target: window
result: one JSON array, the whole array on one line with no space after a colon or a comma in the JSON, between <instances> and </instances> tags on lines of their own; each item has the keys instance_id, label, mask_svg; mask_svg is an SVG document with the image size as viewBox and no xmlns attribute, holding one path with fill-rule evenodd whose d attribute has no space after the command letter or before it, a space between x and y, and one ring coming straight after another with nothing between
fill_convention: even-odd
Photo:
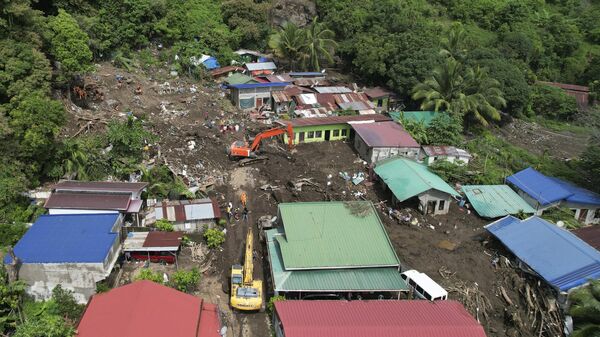
<instances>
[{"instance_id":1,"label":"window","mask_svg":"<svg viewBox=\"0 0 600 337\"><path fill-rule=\"evenodd\" d=\"M445 207L445 200L440 200L438 204L438 210L443 211Z\"/></svg>"},{"instance_id":2,"label":"window","mask_svg":"<svg viewBox=\"0 0 600 337\"><path fill-rule=\"evenodd\" d=\"M341 130L335 129L337 130L333 130L333 137L339 137L340 131Z\"/></svg>"},{"instance_id":3,"label":"window","mask_svg":"<svg viewBox=\"0 0 600 337\"><path fill-rule=\"evenodd\" d=\"M383 99L379 99L377 102L377 107L383 107Z\"/></svg>"},{"instance_id":4,"label":"window","mask_svg":"<svg viewBox=\"0 0 600 337\"><path fill-rule=\"evenodd\" d=\"M239 102L239 107L242 109L249 109L254 107L255 105L255 99L253 98L249 98L241 99L240 97Z\"/></svg>"},{"instance_id":5,"label":"window","mask_svg":"<svg viewBox=\"0 0 600 337\"><path fill-rule=\"evenodd\" d=\"M314 131L309 131L307 132L307 136L306 138L310 139L314 138Z\"/></svg>"},{"instance_id":6,"label":"window","mask_svg":"<svg viewBox=\"0 0 600 337\"><path fill-rule=\"evenodd\" d=\"M341 132L342 137L346 137L347 135L347 131L349 130L345 129L342 129Z\"/></svg>"},{"instance_id":7,"label":"window","mask_svg":"<svg viewBox=\"0 0 600 337\"><path fill-rule=\"evenodd\" d=\"M322 131L315 131L315 138L321 138L322 136Z\"/></svg>"}]
</instances>

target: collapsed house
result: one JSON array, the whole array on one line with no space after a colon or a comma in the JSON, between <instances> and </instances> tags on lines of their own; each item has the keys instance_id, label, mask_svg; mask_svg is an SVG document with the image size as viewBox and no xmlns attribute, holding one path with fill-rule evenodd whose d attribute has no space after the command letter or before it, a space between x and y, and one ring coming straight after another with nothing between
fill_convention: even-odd
<instances>
[{"instance_id":1,"label":"collapsed house","mask_svg":"<svg viewBox=\"0 0 600 337\"><path fill-rule=\"evenodd\" d=\"M537 275L558 292L564 294L577 287L587 284L591 280L600 279L600 252L593 248L570 232L536 216L523 220L512 216L508 216L484 226L491 234L504 244L504 246L514 254L523 269ZM565 296L558 296L561 301L567 300Z\"/></svg>"},{"instance_id":2,"label":"collapsed house","mask_svg":"<svg viewBox=\"0 0 600 337\"><path fill-rule=\"evenodd\" d=\"M221 337L221 322L218 307L199 298L147 280L142 280L93 296L88 304L78 325L77 332L77 337L105 337L109 336L132 337L162 337L167 336L190 337Z\"/></svg>"},{"instance_id":3,"label":"collapsed house","mask_svg":"<svg viewBox=\"0 0 600 337\"><path fill-rule=\"evenodd\" d=\"M431 171L424 165L418 163L410 159L399 157L382 160L375 166L374 171L381 180L385 190L389 189L393 193L392 203L406 202L412 199L417 201L418 210L425 214L447 214L451 203L454 197L460 196L456 191L442 179Z\"/></svg>"},{"instance_id":4,"label":"collapsed house","mask_svg":"<svg viewBox=\"0 0 600 337\"><path fill-rule=\"evenodd\" d=\"M14 253L18 260L18 278L27 284L27 293L39 300L46 300L52 295L52 291L58 284L65 289L71 290L78 303L85 303L95 293L97 283L107 278L115 265L121 249L119 233L123 218L118 214L69 214L65 215L41 215L14 247ZM11 256L5 256L4 263L8 265L13 262Z\"/></svg>"},{"instance_id":5,"label":"collapsed house","mask_svg":"<svg viewBox=\"0 0 600 337\"><path fill-rule=\"evenodd\" d=\"M596 224L600 223L600 195L566 181L557 178L546 176L530 167L507 177L506 181L516 188L519 195L529 203L536 211L536 215L541 215L547 209L558 206L567 208L572 210L575 219L585 224Z\"/></svg>"},{"instance_id":6,"label":"collapsed house","mask_svg":"<svg viewBox=\"0 0 600 337\"><path fill-rule=\"evenodd\" d=\"M384 159L396 156L401 156L417 160L421 147L401 125L392 121L387 122L371 123L353 123L352 127L356 134L354 141L354 146L360 157L368 163L375 163Z\"/></svg>"},{"instance_id":7,"label":"collapsed house","mask_svg":"<svg viewBox=\"0 0 600 337\"><path fill-rule=\"evenodd\" d=\"M311 294L335 293L343 295L361 294L367 296L375 294L390 293L395 296L408 291L406 283L399 275L400 262L373 205L369 202L300 202L278 204L279 227L265 231L270 269L275 295L285 295L289 298L302 298Z\"/></svg>"},{"instance_id":8,"label":"collapsed house","mask_svg":"<svg viewBox=\"0 0 600 337\"><path fill-rule=\"evenodd\" d=\"M422 146L423 151L423 155L421 159L425 164L430 165L439 160L443 160L459 165L467 165L472 157L466 150L460 149L453 146Z\"/></svg>"},{"instance_id":9,"label":"collapsed house","mask_svg":"<svg viewBox=\"0 0 600 337\"><path fill-rule=\"evenodd\" d=\"M522 213L527 214L532 214L536 211L529 204L507 185L463 185L462 190L468 200L479 216L486 218L495 218Z\"/></svg>"},{"instance_id":10,"label":"collapsed house","mask_svg":"<svg viewBox=\"0 0 600 337\"><path fill-rule=\"evenodd\" d=\"M217 202L209 198L203 199L183 200L163 201L154 205L154 211L151 210L149 215L146 220L146 225L150 225L161 219L167 220L173 224L174 230L186 232L197 232L202 230L204 226L213 227L221 217L221 212Z\"/></svg>"},{"instance_id":11,"label":"collapsed house","mask_svg":"<svg viewBox=\"0 0 600 337\"><path fill-rule=\"evenodd\" d=\"M284 82L269 82L267 83L257 83L235 84L229 85L232 101L236 107L245 110L249 110L258 109L264 106L268 106L270 109L271 103L271 91L281 91L290 83Z\"/></svg>"},{"instance_id":12,"label":"collapsed house","mask_svg":"<svg viewBox=\"0 0 600 337\"><path fill-rule=\"evenodd\" d=\"M374 300L360 301L333 301L317 300L307 301L287 300L274 302L274 309L273 326L276 337L328 337L333 336L356 337L395 337L399 336L422 337L442 336L447 337L486 337L483 327L469 314L462 304L456 301L378 301Z\"/></svg>"}]
</instances>

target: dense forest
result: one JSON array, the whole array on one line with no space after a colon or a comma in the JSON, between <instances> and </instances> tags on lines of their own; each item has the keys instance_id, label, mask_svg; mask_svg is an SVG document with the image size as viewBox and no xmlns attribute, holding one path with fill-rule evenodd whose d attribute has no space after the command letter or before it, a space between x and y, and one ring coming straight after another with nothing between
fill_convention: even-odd
<instances>
[{"instance_id":1,"label":"dense forest","mask_svg":"<svg viewBox=\"0 0 600 337\"><path fill-rule=\"evenodd\" d=\"M0 0L0 149L3 159L0 163L0 248L14 244L25 230L24 226L44 210L30 203L24 192L65 176L82 179L126 178L137 169L142 157L139 148L156 137L144 130L143 121L111 122L103 134L61 139L59 135L68 118L61 101L85 74L94 73L95 63L109 61L118 67L129 68L141 63L163 63L180 73L199 78L207 76L205 71L192 65L189 57L201 54L215 55L222 64L229 64L236 56L232 51L242 48L273 52L282 66L296 70L321 70L324 66L348 74L361 85L388 87L397 95L400 106L405 110L432 109L454 112L450 118L440 120L427 129L421 125L406 126L423 143L450 142L484 154L485 162L476 159L471 170L484 173L474 177L461 168L442 165L436 168L447 180L498 183L509 172L531 165L547 173L566 178L598 191L600 187L600 110L596 106L580 111L575 100L559 89L543 85L537 81L558 82L590 86L592 98L600 99L600 0L317 0L315 19L299 24L274 25L271 15L274 6L285 6L286 1L232 0L63 0L47 1L25 0ZM490 129L507 122L512 118L527 119L562 130L574 130L591 134L590 145L581 157L564 163L547 156L537 156L500 140L492 135ZM17 329L15 336L42 336L34 331L50 326L43 336L62 336L71 328L62 325L65 314L52 303L69 301L61 291L39 312L49 312L26 324L18 324L24 317L15 301L22 288L5 285L1 276L0 284L0 334ZM145 175L147 180L168 181L168 176L161 167ZM155 60L149 50L160 50L159 59ZM113 151L102 151L110 145Z\"/></svg>"}]
</instances>

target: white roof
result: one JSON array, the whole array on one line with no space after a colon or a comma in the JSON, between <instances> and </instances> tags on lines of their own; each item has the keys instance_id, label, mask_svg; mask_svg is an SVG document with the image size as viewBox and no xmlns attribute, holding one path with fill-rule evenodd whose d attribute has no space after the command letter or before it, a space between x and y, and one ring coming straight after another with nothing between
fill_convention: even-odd
<instances>
[{"instance_id":1,"label":"white roof","mask_svg":"<svg viewBox=\"0 0 600 337\"><path fill-rule=\"evenodd\" d=\"M316 104L318 103L317 98L315 94L310 93L308 94L302 94L298 95L303 104L312 105L312 104Z\"/></svg>"},{"instance_id":2,"label":"white roof","mask_svg":"<svg viewBox=\"0 0 600 337\"><path fill-rule=\"evenodd\" d=\"M322 86L324 87L314 87L314 91L315 90L319 93L349 93L353 91L348 88L340 86L332 87L328 87Z\"/></svg>"},{"instance_id":3,"label":"white roof","mask_svg":"<svg viewBox=\"0 0 600 337\"><path fill-rule=\"evenodd\" d=\"M259 70L274 70L277 68L274 62L258 62L256 63L246 63L245 66L248 70L252 71Z\"/></svg>"},{"instance_id":4,"label":"white roof","mask_svg":"<svg viewBox=\"0 0 600 337\"><path fill-rule=\"evenodd\" d=\"M144 247L144 244L149 233L150 232L130 232L125 239L123 245L123 249L125 252L156 251L178 251L180 246L172 246L150 247Z\"/></svg>"},{"instance_id":5,"label":"white roof","mask_svg":"<svg viewBox=\"0 0 600 337\"><path fill-rule=\"evenodd\" d=\"M438 284L427 275L416 270L409 270L402 273L407 276L418 284L422 288L428 293L430 294L432 298L436 298L448 295L447 291Z\"/></svg>"}]
</instances>

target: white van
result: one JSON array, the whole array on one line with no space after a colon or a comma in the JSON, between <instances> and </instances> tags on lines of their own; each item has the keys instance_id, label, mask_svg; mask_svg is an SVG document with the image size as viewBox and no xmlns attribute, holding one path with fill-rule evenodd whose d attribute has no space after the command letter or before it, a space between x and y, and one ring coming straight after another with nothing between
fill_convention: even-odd
<instances>
[{"instance_id":1,"label":"white van","mask_svg":"<svg viewBox=\"0 0 600 337\"><path fill-rule=\"evenodd\" d=\"M441 300L447 300L448 295L447 291L434 281L427 275L423 273L419 272L415 270L408 270L400 274L401 276L406 282L410 287L416 297L432 301Z\"/></svg>"}]
</instances>

